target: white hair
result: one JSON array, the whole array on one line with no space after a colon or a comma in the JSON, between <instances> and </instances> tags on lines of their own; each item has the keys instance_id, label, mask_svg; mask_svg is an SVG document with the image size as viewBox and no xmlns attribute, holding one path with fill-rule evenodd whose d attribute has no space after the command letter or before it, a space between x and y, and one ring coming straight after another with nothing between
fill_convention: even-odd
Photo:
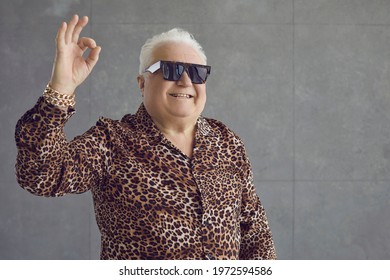
<instances>
[{"instance_id":1,"label":"white hair","mask_svg":"<svg viewBox=\"0 0 390 280\"><path fill-rule=\"evenodd\" d=\"M139 60L140 60L139 71L140 76L144 71L152 62L152 54L155 48L159 45L163 43L170 42L185 43L194 48L194 50L198 52L201 58L207 63L207 58L202 47L195 39L192 34L191 34L185 30L178 28L174 28L170 30L154 36L148 39L142 47L141 50Z\"/></svg>"}]
</instances>

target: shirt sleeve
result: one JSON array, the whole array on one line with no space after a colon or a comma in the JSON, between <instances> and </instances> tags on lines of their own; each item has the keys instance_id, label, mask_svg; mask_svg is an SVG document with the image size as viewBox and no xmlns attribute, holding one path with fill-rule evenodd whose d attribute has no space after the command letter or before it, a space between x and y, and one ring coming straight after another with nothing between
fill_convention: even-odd
<instances>
[{"instance_id":1,"label":"shirt sleeve","mask_svg":"<svg viewBox=\"0 0 390 280\"><path fill-rule=\"evenodd\" d=\"M267 259L275 259L277 258L273 239L264 208L256 192L253 180L253 175L250 163L244 150L246 162L245 166L246 180L242 195L242 207L240 220L241 236L240 255L240 259L246 260Z\"/></svg>"},{"instance_id":2,"label":"shirt sleeve","mask_svg":"<svg viewBox=\"0 0 390 280\"><path fill-rule=\"evenodd\" d=\"M15 132L15 139L17 148L16 173L17 180L21 187L35 195L44 196L61 196L67 193L82 193L99 184L104 176L110 147L107 143L108 133L103 124L98 124L82 135L69 142L65 139L64 128L66 121L75 113L73 107L61 108L48 103L41 97L33 108L26 112L18 121Z\"/></svg>"}]
</instances>

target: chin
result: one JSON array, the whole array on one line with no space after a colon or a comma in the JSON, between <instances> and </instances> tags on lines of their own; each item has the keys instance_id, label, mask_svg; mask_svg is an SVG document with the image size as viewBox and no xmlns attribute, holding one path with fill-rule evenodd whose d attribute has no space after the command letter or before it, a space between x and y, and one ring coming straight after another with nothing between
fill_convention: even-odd
<instances>
[{"instance_id":1,"label":"chin","mask_svg":"<svg viewBox=\"0 0 390 280\"><path fill-rule=\"evenodd\" d=\"M173 111L172 114L178 117L183 118L198 118L201 113L203 108L190 108L192 109L186 108L178 108L178 109Z\"/></svg>"},{"instance_id":2,"label":"chin","mask_svg":"<svg viewBox=\"0 0 390 280\"><path fill-rule=\"evenodd\" d=\"M182 119L191 118L196 118L200 115L196 114L190 114L187 112L176 112L171 115L176 116L174 117Z\"/></svg>"}]
</instances>

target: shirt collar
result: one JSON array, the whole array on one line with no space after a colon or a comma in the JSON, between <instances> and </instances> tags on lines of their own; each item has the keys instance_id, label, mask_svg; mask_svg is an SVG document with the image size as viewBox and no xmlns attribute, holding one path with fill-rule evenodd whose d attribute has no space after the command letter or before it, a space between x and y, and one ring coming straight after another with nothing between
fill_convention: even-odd
<instances>
[{"instance_id":1,"label":"shirt collar","mask_svg":"<svg viewBox=\"0 0 390 280\"><path fill-rule=\"evenodd\" d=\"M134 116L133 114L134 125L138 131L140 131L151 137L156 138L154 137L162 138L162 133L155 124L150 116L147 111L143 103L142 103ZM202 136L216 136L212 128L208 122L207 119L201 116L197 120L197 135L199 134ZM125 117L122 121L126 121Z\"/></svg>"}]
</instances>

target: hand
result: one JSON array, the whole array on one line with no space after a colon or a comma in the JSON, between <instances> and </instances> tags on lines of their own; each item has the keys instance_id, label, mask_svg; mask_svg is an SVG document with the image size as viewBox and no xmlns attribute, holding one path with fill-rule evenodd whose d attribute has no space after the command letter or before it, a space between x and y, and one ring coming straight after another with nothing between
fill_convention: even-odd
<instances>
[{"instance_id":1,"label":"hand","mask_svg":"<svg viewBox=\"0 0 390 280\"><path fill-rule=\"evenodd\" d=\"M52 76L50 82L50 86L61 93L68 94L73 94L78 86L88 77L98 60L101 49L92 38L78 38L82 30L88 23L88 17L85 16L79 19L78 14L72 17L69 23L63 22L58 31L56 38L56 55L53 67ZM90 49L89 55L84 59L83 54L88 49Z\"/></svg>"}]
</instances>

